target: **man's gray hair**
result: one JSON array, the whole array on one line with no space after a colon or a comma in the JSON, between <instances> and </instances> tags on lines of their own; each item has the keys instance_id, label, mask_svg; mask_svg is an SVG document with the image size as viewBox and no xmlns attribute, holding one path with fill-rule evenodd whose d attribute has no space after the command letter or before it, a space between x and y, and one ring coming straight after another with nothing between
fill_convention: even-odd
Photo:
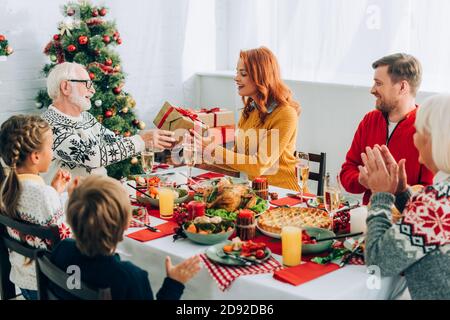
<instances>
[{"instance_id":1,"label":"man's gray hair","mask_svg":"<svg viewBox=\"0 0 450 320\"><path fill-rule=\"evenodd\" d=\"M64 63L56 65L51 71L47 78L47 90L49 97L53 100L57 99L60 94L60 85L62 81L76 78L76 70L78 66L84 69L84 66L76 63L64 62Z\"/></svg>"},{"instance_id":2,"label":"man's gray hair","mask_svg":"<svg viewBox=\"0 0 450 320\"><path fill-rule=\"evenodd\" d=\"M450 94L439 94L430 97L424 101L422 105L418 109L416 116L415 125L417 132L424 134L428 134L431 136L432 154L433 161L439 170L450 174Z\"/></svg>"}]
</instances>

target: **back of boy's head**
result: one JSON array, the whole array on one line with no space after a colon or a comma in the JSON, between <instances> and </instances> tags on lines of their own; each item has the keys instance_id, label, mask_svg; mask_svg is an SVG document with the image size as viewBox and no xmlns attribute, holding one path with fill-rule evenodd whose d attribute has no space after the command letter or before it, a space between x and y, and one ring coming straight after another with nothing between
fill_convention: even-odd
<instances>
[{"instance_id":1,"label":"back of boy's head","mask_svg":"<svg viewBox=\"0 0 450 320\"><path fill-rule=\"evenodd\" d=\"M0 156L8 169L0 167L0 209L7 215L13 218L18 218L16 211L21 189L16 171L16 167L20 167L25 164L28 156L33 152L41 150L44 140L44 135L50 128L49 124L44 120L38 116L28 115L17 115L11 117L2 124L0 130Z\"/></svg>"},{"instance_id":2,"label":"back of boy's head","mask_svg":"<svg viewBox=\"0 0 450 320\"><path fill-rule=\"evenodd\" d=\"M78 248L83 255L91 257L98 256L105 256L113 254L117 245L123 238L124 231L127 229L131 218L131 207L127 192L117 180L104 176L97 176L93 175L83 180L77 188L75 188L69 199L67 209L67 222L71 227Z\"/></svg>"}]
</instances>

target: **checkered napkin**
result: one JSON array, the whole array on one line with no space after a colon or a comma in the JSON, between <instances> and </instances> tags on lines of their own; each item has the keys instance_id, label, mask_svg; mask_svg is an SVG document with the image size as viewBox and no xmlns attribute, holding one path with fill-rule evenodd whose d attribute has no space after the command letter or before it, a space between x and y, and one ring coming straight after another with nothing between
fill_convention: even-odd
<instances>
[{"instance_id":1,"label":"checkered napkin","mask_svg":"<svg viewBox=\"0 0 450 320\"><path fill-rule=\"evenodd\" d=\"M263 263L259 264L255 264L251 266L225 266L218 264L216 264L209 260L205 254L201 254L200 257L203 263L206 267L209 273L212 277L217 283L220 290L224 291L229 288L233 281L238 277L242 275L247 275L269 273L281 269L282 265L272 257Z\"/></svg>"}]
</instances>

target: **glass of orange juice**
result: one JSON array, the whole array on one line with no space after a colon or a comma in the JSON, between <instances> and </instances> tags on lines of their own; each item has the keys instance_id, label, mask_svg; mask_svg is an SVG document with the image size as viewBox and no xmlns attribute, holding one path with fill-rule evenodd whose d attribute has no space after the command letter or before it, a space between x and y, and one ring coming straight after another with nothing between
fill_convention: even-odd
<instances>
[{"instance_id":1,"label":"glass of orange juice","mask_svg":"<svg viewBox=\"0 0 450 320\"><path fill-rule=\"evenodd\" d=\"M282 257L283 265L288 266L296 266L301 264L301 259L302 251L301 253L302 239L302 232L301 228L292 226L287 226L282 228L281 236L282 242Z\"/></svg>"},{"instance_id":2,"label":"glass of orange juice","mask_svg":"<svg viewBox=\"0 0 450 320\"><path fill-rule=\"evenodd\" d=\"M163 219L169 219L173 217L174 203L174 193L177 192L173 189L173 185L169 183L163 182L161 182L158 189L159 201L160 217Z\"/></svg>"}]
</instances>

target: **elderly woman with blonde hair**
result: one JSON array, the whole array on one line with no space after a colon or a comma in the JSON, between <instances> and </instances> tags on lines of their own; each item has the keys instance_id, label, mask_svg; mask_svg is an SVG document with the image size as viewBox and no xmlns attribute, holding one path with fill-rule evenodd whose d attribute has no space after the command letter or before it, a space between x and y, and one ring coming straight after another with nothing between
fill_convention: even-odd
<instances>
[{"instance_id":1,"label":"elderly woman with blonde hair","mask_svg":"<svg viewBox=\"0 0 450 320\"><path fill-rule=\"evenodd\" d=\"M405 159L396 163L386 146L366 148L366 153L362 155L364 167L360 167L360 171L367 179L372 195L367 222L368 227L366 249L366 261L368 265L377 265L383 275L390 276L404 274L412 299L450 299L450 130L450 95L436 95L425 101L418 111L415 126L414 142L419 152L419 161L435 174L433 184L414 194L406 183ZM402 218L394 226L391 222L391 208L395 205L402 213Z\"/></svg>"}]
</instances>

